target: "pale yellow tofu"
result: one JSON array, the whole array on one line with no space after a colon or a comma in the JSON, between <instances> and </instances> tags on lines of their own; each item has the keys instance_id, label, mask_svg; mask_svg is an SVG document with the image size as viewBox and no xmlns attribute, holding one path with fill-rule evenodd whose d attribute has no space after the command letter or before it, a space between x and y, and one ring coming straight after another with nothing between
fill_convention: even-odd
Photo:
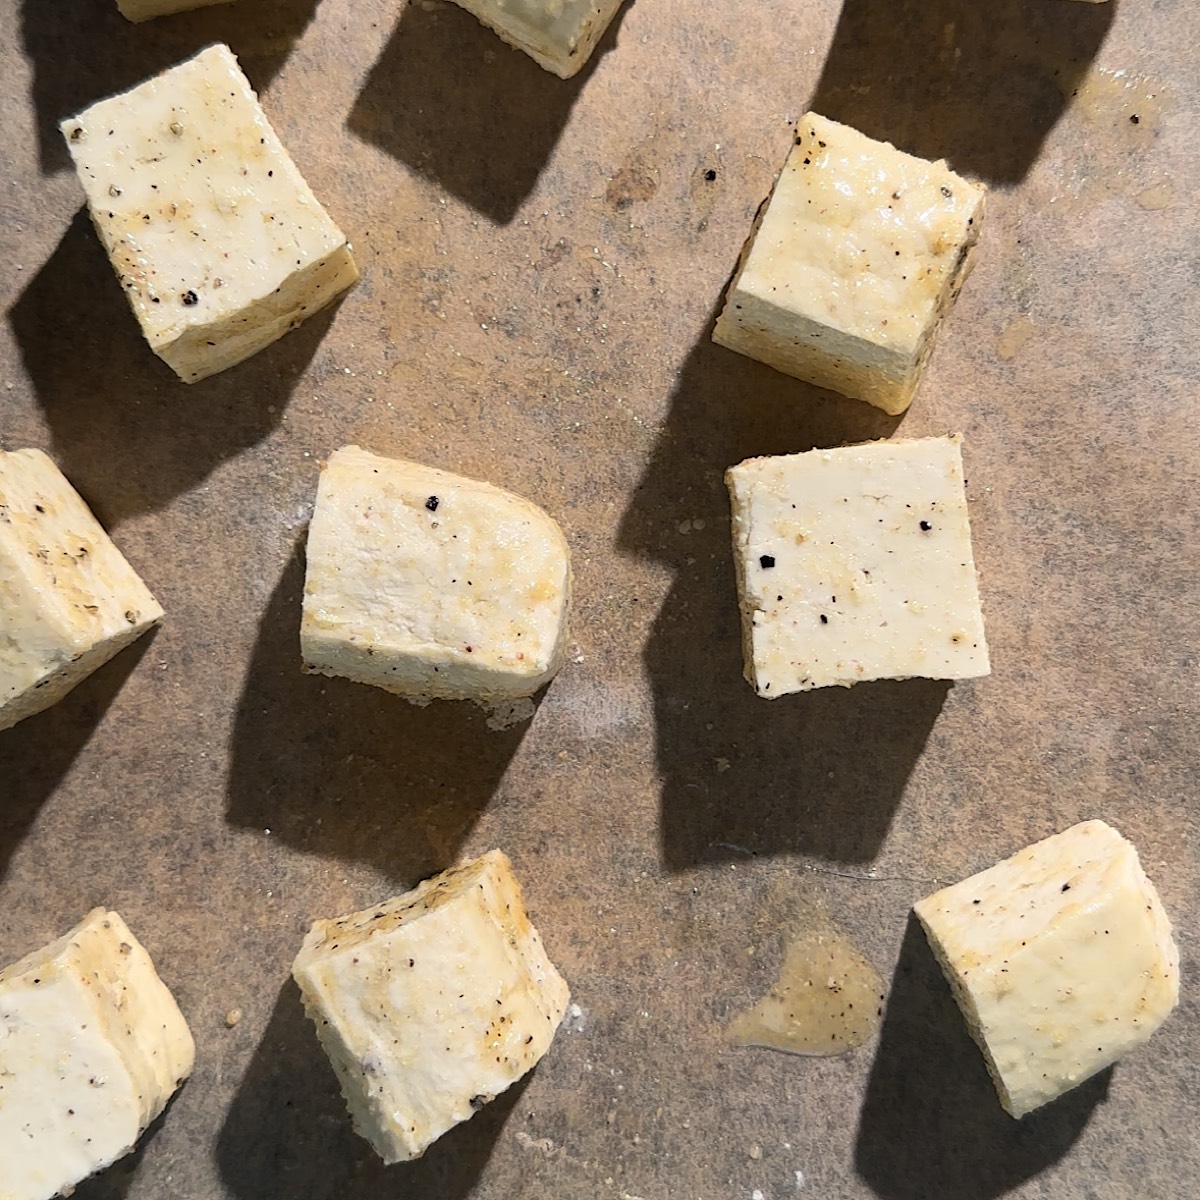
<instances>
[{"instance_id":1,"label":"pale yellow tofu","mask_svg":"<svg viewBox=\"0 0 1200 1200\"><path fill-rule=\"evenodd\" d=\"M50 1200L130 1152L192 1069L195 1051L190 1031L171 993L157 975L151 959L117 913L97 908L66 936L0 972L0 1195L6 1200Z\"/></svg>"},{"instance_id":2,"label":"pale yellow tofu","mask_svg":"<svg viewBox=\"0 0 1200 1200\"><path fill-rule=\"evenodd\" d=\"M337 297L358 278L346 238L313 195L272 128L230 49L216 45L127 92L97 103L61 125L87 198L91 218L151 348L186 382L195 382L238 363L270 344Z\"/></svg>"},{"instance_id":3,"label":"pale yellow tofu","mask_svg":"<svg viewBox=\"0 0 1200 1200\"><path fill-rule=\"evenodd\" d=\"M543 68L563 78L572 77L584 66L624 0L455 0L458 4L499 35L504 41L528 54Z\"/></svg>"},{"instance_id":4,"label":"pale yellow tofu","mask_svg":"<svg viewBox=\"0 0 1200 1200\"><path fill-rule=\"evenodd\" d=\"M408 461L384 458L350 445L333 453L322 472L307 544L307 570L301 630L301 651L305 670L368 683L420 703L433 699L472 699L486 706L531 696L552 678L564 660L570 588L569 550L560 528L545 512L528 501L493 486Z\"/></svg>"},{"instance_id":5,"label":"pale yellow tofu","mask_svg":"<svg viewBox=\"0 0 1200 1200\"><path fill-rule=\"evenodd\" d=\"M1167 916L1132 844L1102 821L1091 820L1034 844L995 866L920 901L914 908L989 1068L1004 1108L1017 1118L1045 1104L1112 1064L1153 1035L1175 1006L1179 995L1179 958Z\"/></svg>"},{"instance_id":6,"label":"pale yellow tofu","mask_svg":"<svg viewBox=\"0 0 1200 1200\"><path fill-rule=\"evenodd\" d=\"M871 679L921 677L958 680L989 674L990 667L973 556L959 435L938 438L887 441L746 461L726 472L733 510L733 547L742 620L746 678L764 698L831 685L847 686Z\"/></svg>"},{"instance_id":7,"label":"pale yellow tofu","mask_svg":"<svg viewBox=\"0 0 1200 1200\"><path fill-rule=\"evenodd\" d=\"M803 380L866 401L894 415L908 408L926 361L938 323L951 306L972 265L971 255L983 218L985 189L953 173L944 162L925 161L811 112L798 121L795 144L752 233L712 336L716 342Z\"/></svg>"},{"instance_id":8,"label":"pale yellow tofu","mask_svg":"<svg viewBox=\"0 0 1200 1200\"><path fill-rule=\"evenodd\" d=\"M526 915L520 888L505 854L495 851L426 881L410 892L344 918L315 922L292 968L307 1010L339 1078L356 1129L388 1163L418 1158L435 1139L472 1114L530 1070L545 1054L566 1011L570 993Z\"/></svg>"},{"instance_id":9,"label":"pale yellow tofu","mask_svg":"<svg viewBox=\"0 0 1200 1200\"><path fill-rule=\"evenodd\" d=\"M36 449L0 453L0 730L50 707L106 661L162 620L162 609L79 496L48 456Z\"/></svg>"}]
</instances>

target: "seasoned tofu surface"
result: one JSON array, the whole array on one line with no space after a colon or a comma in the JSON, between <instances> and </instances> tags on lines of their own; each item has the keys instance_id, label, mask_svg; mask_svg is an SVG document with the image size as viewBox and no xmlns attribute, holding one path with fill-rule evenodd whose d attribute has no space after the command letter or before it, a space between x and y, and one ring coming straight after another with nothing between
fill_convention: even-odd
<instances>
[{"instance_id":1,"label":"seasoned tofu surface","mask_svg":"<svg viewBox=\"0 0 1200 1200\"><path fill-rule=\"evenodd\" d=\"M353 446L334 453L322 473L307 545L307 571L301 635L303 661L309 671L349 677L421 701L436 698L494 701L531 696L556 673L564 657L570 582L569 551L558 524L532 503L495 487L414 463L377 456Z\"/></svg>"},{"instance_id":2,"label":"seasoned tofu surface","mask_svg":"<svg viewBox=\"0 0 1200 1200\"><path fill-rule=\"evenodd\" d=\"M7 1200L50 1200L129 1152L193 1068L194 1049L191 1033L171 993L158 977L149 956L117 913L98 908L66 936L0 972L0 1194Z\"/></svg>"},{"instance_id":3,"label":"seasoned tofu surface","mask_svg":"<svg viewBox=\"0 0 1200 1200\"><path fill-rule=\"evenodd\" d=\"M726 473L733 507L733 546L743 624L746 677L767 698L827 685L849 685L871 679L921 677L956 679L986 675L990 669L971 544L959 436L884 442L748 460Z\"/></svg>"},{"instance_id":4,"label":"seasoned tofu surface","mask_svg":"<svg viewBox=\"0 0 1200 1200\"><path fill-rule=\"evenodd\" d=\"M529 920L507 856L494 850L472 862L426 881L410 892L348 917L315 922L292 968L307 1008L339 1077L356 1128L388 1163L415 1158L452 1126L464 1120L530 1070L546 1052L565 1013L570 994Z\"/></svg>"},{"instance_id":5,"label":"seasoned tofu surface","mask_svg":"<svg viewBox=\"0 0 1200 1200\"><path fill-rule=\"evenodd\" d=\"M93 671L163 618L161 607L54 462L39 449L0 452L0 730L53 705Z\"/></svg>"},{"instance_id":6,"label":"seasoned tofu surface","mask_svg":"<svg viewBox=\"0 0 1200 1200\"><path fill-rule=\"evenodd\" d=\"M272 128L230 49L216 44L195 57L124 93L99 102L61 126L86 194L92 220L150 345L187 383L234 365L273 341L341 293L358 278L346 239L310 190Z\"/></svg>"},{"instance_id":7,"label":"seasoned tofu surface","mask_svg":"<svg viewBox=\"0 0 1200 1200\"><path fill-rule=\"evenodd\" d=\"M1179 996L1179 957L1168 918L1132 844L1104 822L1093 819L1034 844L1005 861L921 900L914 909L946 974L973 1035L984 1054L1004 1108L1017 1118L1052 1100L1108 1066L1151 1036L1176 1006Z\"/></svg>"}]
</instances>

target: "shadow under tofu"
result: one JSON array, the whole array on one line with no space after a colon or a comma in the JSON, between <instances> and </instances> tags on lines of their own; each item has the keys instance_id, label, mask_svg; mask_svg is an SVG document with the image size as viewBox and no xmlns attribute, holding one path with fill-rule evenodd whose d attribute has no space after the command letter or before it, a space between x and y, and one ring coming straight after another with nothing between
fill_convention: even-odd
<instances>
[{"instance_id":1,"label":"shadow under tofu","mask_svg":"<svg viewBox=\"0 0 1200 1200\"><path fill-rule=\"evenodd\" d=\"M1024 178L1096 56L1114 18L1116 0L1111 3L980 4L972 0L844 0L840 18L810 109L926 159L947 158L953 170L994 183L1015 183Z\"/></svg>"},{"instance_id":2,"label":"shadow under tofu","mask_svg":"<svg viewBox=\"0 0 1200 1200\"><path fill-rule=\"evenodd\" d=\"M677 574L643 653L655 703L657 760L663 779L661 838L664 860L671 870L742 855L798 852L846 863L871 861L885 838L896 807L950 686L933 680L883 681L814 691L769 701L757 696L743 678L740 616L730 544L730 508L723 470L751 456L791 453L887 437L901 420L863 403L822 391L711 343L707 334L693 349L681 373L661 439L622 523L618 544L625 552L667 563Z\"/></svg>"},{"instance_id":3,"label":"shadow under tofu","mask_svg":"<svg viewBox=\"0 0 1200 1200\"><path fill-rule=\"evenodd\" d=\"M115 0L25 0L21 7L21 29L26 54L34 69L31 100L38 119L41 169L47 175L69 166L70 158L57 124L93 102L136 85L214 42L226 42L233 49L256 90L263 90L280 68L315 13L318 0L253 0L213 6L133 24L119 13Z\"/></svg>"},{"instance_id":4,"label":"shadow under tofu","mask_svg":"<svg viewBox=\"0 0 1200 1200\"><path fill-rule=\"evenodd\" d=\"M56 704L0 733L0 880L6 875L8 863L45 803L66 774L95 731L116 696L153 641L156 631L152 629L86 678Z\"/></svg>"},{"instance_id":5,"label":"shadow under tofu","mask_svg":"<svg viewBox=\"0 0 1200 1200\"><path fill-rule=\"evenodd\" d=\"M461 1200L472 1192L511 1113L525 1089L528 1074L471 1118L442 1137L416 1162L385 1166L366 1141L354 1133L340 1086L303 1007L298 988L290 979L281 991L268 1026L242 1081L217 1140L216 1156L222 1179L231 1195L248 1200L342 1200L350 1196L385 1196L390 1200Z\"/></svg>"},{"instance_id":6,"label":"shadow under tofu","mask_svg":"<svg viewBox=\"0 0 1200 1200\"><path fill-rule=\"evenodd\" d=\"M380 148L443 187L496 224L508 224L536 184L568 120L571 109L602 56L612 47L624 9L619 11L585 67L571 79L559 79L521 51L514 49L456 4L407 4L391 39L371 71L346 124L361 139Z\"/></svg>"},{"instance_id":7,"label":"shadow under tofu","mask_svg":"<svg viewBox=\"0 0 1200 1200\"><path fill-rule=\"evenodd\" d=\"M528 722L500 732L486 729L484 710L465 702L434 702L422 709L378 688L335 678L302 674L299 635L304 578L303 554L297 546L267 607L236 713L229 778L227 820L233 825L262 830L305 852L370 863L406 887L457 862L459 850L495 790L528 727Z\"/></svg>"},{"instance_id":8,"label":"shadow under tofu","mask_svg":"<svg viewBox=\"0 0 1200 1200\"><path fill-rule=\"evenodd\" d=\"M1096 1105L1106 1099L1112 1069L1104 1071L1052 1103L1017 1121L1002 1110L981 1054L972 1039L917 919L910 914L860 1118L855 1155L856 1171L883 1200L927 1200L936 1196L959 1200L993 1200L1062 1158L1083 1131Z\"/></svg>"},{"instance_id":9,"label":"shadow under tofu","mask_svg":"<svg viewBox=\"0 0 1200 1200\"><path fill-rule=\"evenodd\" d=\"M54 251L8 313L8 319L51 432L53 456L75 487L86 496L106 527L127 516L158 509L204 480L218 465L264 439L281 420L291 392L318 349L337 309L334 303L242 364L195 384L184 384L148 347L84 208L80 210Z\"/></svg>"}]
</instances>

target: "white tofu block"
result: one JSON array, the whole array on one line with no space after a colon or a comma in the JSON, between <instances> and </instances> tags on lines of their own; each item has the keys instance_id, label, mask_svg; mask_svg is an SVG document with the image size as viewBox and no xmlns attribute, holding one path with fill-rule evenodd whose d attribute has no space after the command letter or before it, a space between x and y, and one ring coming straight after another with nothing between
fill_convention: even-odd
<instances>
[{"instance_id":1,"label":"white tofu block","mask_svg":"<svg viewBox=\"0 0 1200 1200\"><path fill-rule=\"evenodd\" d=\"M230 49L216 45L125 93L103 100L61 125L86 194L91 218L152 349L186 382L194 382L239 363L271 343L338 296L358 278L346 238L317 201L274 132Z\"/></svg>"},{"instance_id":2,"label":"white tofu block","mask_svg":"<svg viewBox=\"0 0 1200 1200\"><path fill-rule=\"evenodd\" d=\"M536 930L531 926L508 858L493 850L478 859L426 881L410 892L348 917L314 923L292 968L308 1013L339 1078L356 1129L388 1164L418 1158L433 1141L525 1075L546 1052L569 1004L569 988L548 958Z\"/></svg>"},{"instance_id":3,"label":"white tofu block","mask_svg":"<svg viewBox=\"0 0 1200 1200\"><path fill-rule=\"evenodd\" d=\"M421 703L433 699L470 699L489 705L531 696L554 676L564 658L570 581L569 548L556 522L532 503L492 486L407 461L384 458L350 445L333 453L322 472L307 544L307 570L301 629L301 649L305 670L371 684Z\"/></svg>"},{"instance_id":4,"label":"white tofu block","mask_svg":"<svg viewBox=\"0 0 1200 1200\"><path fill-rule=\"evenodd\" d=\"M212 5L231 2L231 0L117 0L117 6L122 15L133 22L142 22L160 16L172 14Z\"/></svg>"},{"instance_id":5,"label":"white tofu block","mask_svg":"<svg viewBox=\"0 0 1200 1200\"><path fill-rule=\"evenodd\" d=\"M888 441L746 461L726 472L733 508L733 546L742 619L746 677L760 695L772 699L786 693L884 678L958 679L986 675L990 670L972 552L959 435L910 441Z\"/></svg>"},{"instance_id":6,"label":"white tofu block","mask_svg":"<svg viewBox=\"0 0 1200 1200\"><path fill-rule=\"evenodd\" d=\"M40 450L0 451L0 731L53 705L86 677L161 620L164 611L53 462Z\"/></svg>"},{"instance_id":7,"label":"white tofu block","mask_svg":"<svg viewBox=\"0 0 1200 1200\"><path fill-rule=\"evenodd\" d=\"M932 346L933 334L972 267L971 255L983 218L985 189L951 172L944 162L925 161L811 112L798 122L794 147L750 237L713 334L714 341L804 381L864 400L894 415L907 409Z\"/></svg>"},{"instance_id":8,"label":"white tofu block","mask_svg":"<svg viewBox=\"0 0 1200 1200\"><path fill-rule=\"evenodd\" d=\"M1005 1110L1019 1118L1081 1083L1148 1039L1177 1005L1179 989L1178 957L1169 920L1132 844L1102 821L1093 819L1037 843L985 871L921 900L914 908L985 1059Z\"/></svg>"},{"instance_id":9,"label":"white tofu block","mask_svg":"<svg viewBox=\"0 0 1200 1200\"><path fill-rule=\"evenodd\" d=\"M194 1046L190 1031L171 993L157 975L151 959L117 913L97 908L63 938L0 972L0 1195L6 1200L49 1200L130 1152L193 1068Z\"/></svg>"},{"instance_id":10,"label":"white tofu block","mask_svg":"<svg viewBox=\"0 0 1200 1200\"><path fill-rule=\"evenodd\" d=\"M504 41L528 54L543 68L563 78L572 77L584 66L624 0L455 0L458 4L499 35Z\"/></svg>"}]
</instances>

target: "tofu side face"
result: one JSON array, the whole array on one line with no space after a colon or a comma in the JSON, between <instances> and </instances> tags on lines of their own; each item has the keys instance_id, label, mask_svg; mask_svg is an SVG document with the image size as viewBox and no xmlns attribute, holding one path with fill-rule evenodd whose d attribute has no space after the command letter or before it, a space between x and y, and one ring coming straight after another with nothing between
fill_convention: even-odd
<instances>
[{"instance_id":1,"label":"tofu side face","mask_svg":"<svg viewBox=\"0 0 1200 1200\"><path fill-rule=\"evenodd\" d=\"M40 450L0 452L0 730L51 705L105 661L160 620L163 614L160 606L56 465Z\"/></svg>"},{"instance_id":2,"label":"tofu side face","mask_svg":"<svg viewBox=\"0 0 1200 1200\"><path fill-rule=\"evenodd\" d=\"M534 504L492 486L410 462L379 457L351 446L334 453L322 473L307 543L307 568L300 645L306 669L353 679L416 699L443 698L489 701L531 696L552 677L563 661L570 587L569 552L558 524Z\"/></svg>"},{"instance_id":3,"label":"tofu side face","mask_svg":"<svg viewBox=\"0 0 1200 1200\"><path fill-rule=\"evenodd\" d=\"M511 45L533 57L542 67L565 79L574 76L586 63L594 49L624 0L455 0L459 4Z\"/></svg>"},{"instance_id":4,"label":"tofu side face","mask_svg":"<svg viewBox=\"0 0 1200 1200\"><path fill-rule=\"evenodd\" d=\"M315 923L292 970L342 1085L356 1128L388 1163L416 1158L442 1133L464 1120L530 1070L548 1049L569 1002L568 986L551 963L527 915L507 858L497 851L426 882L412 892L340 920Z\"/></svg>"},{"instance_id":5,"label":"tofu side face","mask_svg":"<svg viewBox=\"0 0 1200 1200\"><path fill-rule=\"evenodd\" d=\"M92 219L150 346L188 383L245 359L334 298L358 277L345 238L313 195L271 127L232 52L218 44L125 93L103 100L61 125L86 195Z\"/></svg>"},{"instance_id":6,"label":"tofu side face","mask_svg":"<svg viewBox=\"0 0 1200 1200\"><path fill-rule=\"evenodd\" d=\"M0 1075L3 1079L3 1101L0 1105L0 1145L4 1152L4 1196L10 1200L47 1200L128 1153L192 1067L193 1045L186 1024L147 956L117 914L97 909L67 936L0 972Z\"/></svg>"},{"instance_id":7,"label":"tofu side face","mask_svg":"<svg viewBox=\"0 0 1200 1200\"><path fill-rule=\"evenodd\" d=\"M811 112L797 124L797 140L757 226L714 333L715 340L788 373L896 413L908 407L937 324L965 279L983 215L984 189L956 175L943 164L920 159Z\"/></svg>"},{"instance_id":8,"label":"tofu side face","mask_svg":"<svg viewBox=\"0 0 1200 1200\"><path fill-rule=\"evenodd\" d=\"M990 670L972 550L964 487L960 437L877 443L746 461L726 473L733 507L733 540L743 624L747 680L766 698L828 685L849 685L870 679L919 677L958 679L986 675Z\"/></svg>"},{"instance_id":9,"label":"tofu side face","mask_svg":"<svg viewBox=\"0 0 1200 1200\"><path fill-rule=\"evenodd\" d=\"M1102 821L1089 821L1029 847L1001 863L919 902L915 909L989 1065L1004 1107L1017 1118L1052 1100L1114 1062L1151 1036L1176 1005L1179 991L1178 956L1167 917L1152 883L1145 876L1133 846Z\"/></svg>"}]
</instances>

